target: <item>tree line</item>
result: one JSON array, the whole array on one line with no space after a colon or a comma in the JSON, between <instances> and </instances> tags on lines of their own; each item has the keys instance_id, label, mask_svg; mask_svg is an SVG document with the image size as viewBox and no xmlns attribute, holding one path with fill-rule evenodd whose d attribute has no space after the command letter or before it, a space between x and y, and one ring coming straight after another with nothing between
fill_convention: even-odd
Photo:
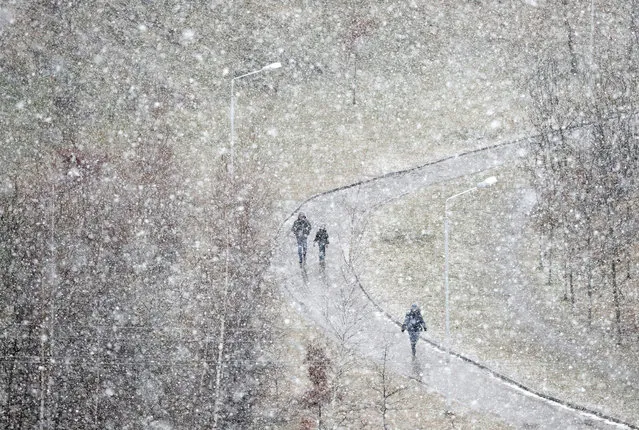
<instances>
[{"instance_id":1,"label":"tree line","mask_svg":"<svg viewBox=\"0 0 639 430\"><path fill-rule=\"evenodd\" d=\"M164 420L183 428L247 428L247 423L261 422L258 402L267 386L273 365L270 346L275 325L270 324L274 289L261 276L268 264L268 249L255 221L264 218L265 205L256 183L219 181L213 194L184 187L169 145L150 145L139 155L124 163L77 151L68 154L47 154L42 171L7 178L1 200L0 231L2 242L0 253L2 332L0 347L0 377L2 388L0 422L3 428L103 428L111 426L135 428Z\"/></svg>"},{"instance_id":2,"label":"tree line","mask_svg":"<svg viewBox=\"0 0 639 430\"><path fill-rule=\"evenodd\" d=\"M637 213L639 169L639 124L637 120L637 81L631 62L616 63L613 67L599 67L594 76L591 70L574 71L573 64L552 57L540 62L531 84L532 120L540 135L530 145L528 168L538 199L534 214L534 222L541 236L540 263L547 267L548 282L560 278L563 298L570 303L577 314L583 316L588 326L611 320L610 328L619 343L625 339L636 338L639 327L637 291L634 269L637 260L638 218Z\"/></svg>"},{"instance_id":3,"label":"tree line","mask_svg":"<svg viewBox=\"0 0 639 430\"><path fill-rule=\"evenodd\" d=\"M0 85L3 101L0 108L4 147L0 185L0 427L8 429L37 428L150 428L168 425L183 428L264 428L282 416L264 405L277 368L272 347L277 329L275 287L262 276L268 266L270 219L270 192L266 182L251 174L256 166L237 166L235 179L228 176L225 161L213 148L209 157L191 149L198 145L191 130L198 128L197 109L203 101L191 94L188 73L178 68L170 75L157 70L174 67L173 58L185 50L172 30L187 11L166 14L166 4L124 10L118 2L79 3L35 0L15 5L16 22L0 33ZM162 62L148 59L149 48L133 36L137 28L123 23L133 16L155 24L169 55ZM226 146L213 135L206 143L212 148Z\"/></svg>"}]
</instances>

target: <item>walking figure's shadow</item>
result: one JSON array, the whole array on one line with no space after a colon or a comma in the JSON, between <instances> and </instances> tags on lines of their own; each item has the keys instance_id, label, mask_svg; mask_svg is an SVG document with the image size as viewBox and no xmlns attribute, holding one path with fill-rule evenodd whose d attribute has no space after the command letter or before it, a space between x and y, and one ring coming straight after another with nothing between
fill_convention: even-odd
<instances>
[{"instance_id":1,"label":"walking figure's shadow","mask_svg":"<svg viewBox=\"0 0 639 430\"><path fill-rule=\"evenodd\" d=\"M300 266L303 284L307 289L309 285L309 283L308 275L306 265L305 263Z\"/></svg>"},{"instance_id":2,"label":"walking figure's shadow","mask_svg":"<svg viewBox=\"0 0 639 430\"><path fill-rule=\"evenodd\" d=\"M426 367L421 361L418 357L413 357L411 365L411 373L414 378L420 382L422 382L426 379L427 375L426 371L427 371Z\"/></svg>"},{"instance_id":3,"label":"walking figure's shadow","mask_svg":"<svg viewBox=\"0 0 639 430\"><path fill-rule=\"evenodd\" d=\"M322 283L325 287L328 287L328 278L326 272L326 265L325 261L320 261L319 266L319 276Z\"/></svg>"}]
</instances>

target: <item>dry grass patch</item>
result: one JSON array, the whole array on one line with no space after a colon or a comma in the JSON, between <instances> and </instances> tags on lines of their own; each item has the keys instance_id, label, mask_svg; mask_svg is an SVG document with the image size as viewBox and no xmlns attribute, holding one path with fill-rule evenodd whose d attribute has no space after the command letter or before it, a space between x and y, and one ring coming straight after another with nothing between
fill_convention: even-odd
<instances>
[{"instance_id":1,"label":"dry grass patch","mask_svg":"<svg viewBox=\"0 0 639 430\"><path fill-rule=\"evenodd\" d=\"M639 399L636 395L638 346L630 342L620 347L616 345L609 329L610 310L600 309L598 324L589 332L577 304L573 307L562 299L564 286L560 278L547 285L547 272L538 270L539 236L530 226L528 212L534 203L534 196L521 169L513 167L435 185L370 213L358 267L364 285L375 299L399 319L413 301L421 304L429 327L429 336L439 341L444 341L443 238L444 199L472 186L490 174L496 174L500 181L492 188L478 191L454 200L450 214L449 274L451 337L452 347L537 390L635 422L639 419Z\"/></svg>"}]
</instances>

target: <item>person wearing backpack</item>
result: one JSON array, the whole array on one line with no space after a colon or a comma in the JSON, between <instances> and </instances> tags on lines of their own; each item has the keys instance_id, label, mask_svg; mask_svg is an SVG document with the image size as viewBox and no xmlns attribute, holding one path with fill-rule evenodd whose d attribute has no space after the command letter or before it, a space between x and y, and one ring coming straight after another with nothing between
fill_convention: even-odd
<instances>
[{"instance_id":1,"label":"person wearing backpack","mask_svg":"<svg viewBox=\"0 0 639 430\"><path fill-rule=\"evenodd\" d=\"M427 330L426 324L421 314L421 310L417 304L413 304L410 309L406 314L404 322L402 325L401 329L402 333L403 331L408 330L409 337L411 345L412 355L414 358L416 354L416 344L419 337L420 332Z\"/></svg>"},{"instance_id":2,"label":"person wearing backpack","mask_svg":"<svg viewBox=\"0 0 639 430\"><path fill-rule=\"evenodd\" d=\"M292 230L296 237L298 249L299 262L301 266L305 262L306 258L307 246L307 238L310 233L311 229L311 224L307 219L304 213L300 212L295 222L293 223Z\"/></svg>"},{"instance_id":3,"label":"person wearing backpack","mask_svg":"<svg viewBox=\"0 0 639 430\"><path fill-rule=\"evenodd\" d=\"M319 258L320 266L324 264L326 252L326 247L329 243L329 237L325 225L321 225L315 236L314 243L317 243L319 250Z\"/></svg>"}]
</instances>

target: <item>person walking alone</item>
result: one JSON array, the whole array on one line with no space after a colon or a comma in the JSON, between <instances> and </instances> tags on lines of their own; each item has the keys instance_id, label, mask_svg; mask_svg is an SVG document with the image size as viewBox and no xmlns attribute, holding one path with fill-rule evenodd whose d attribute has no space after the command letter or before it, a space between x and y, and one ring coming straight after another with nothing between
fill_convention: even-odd
<instances>
[{"instance_id":1,"label":"person walking alone","mask_svg":"<svg viewBox=\"0 0 639 430\"><path fill-rule=\"evenodd\" d=\"M401 329L402 333L403 331L408 330L409 337L411 345L412 355L414 358L416 354L416 344L419 338L419 335L422 330L425 331L427 330L426 324L421 314L420 308L417 304L413 304L410 310L406 314L404 322Z\"/></svg>"},{"instance_id":2,"label":"person walking alone","mask_svg":"<svg viewBox=\"0 0 639 430\"><path fill-rule=\"evenodd\" d=\"M293 223L292 230L296 237L298 250L299 262L301 266L306 261L307 243L307 238L310 233L311 229L311 223L307 219L304 213L300 212L296 221Z\"/></svg>"}]
</instances>

